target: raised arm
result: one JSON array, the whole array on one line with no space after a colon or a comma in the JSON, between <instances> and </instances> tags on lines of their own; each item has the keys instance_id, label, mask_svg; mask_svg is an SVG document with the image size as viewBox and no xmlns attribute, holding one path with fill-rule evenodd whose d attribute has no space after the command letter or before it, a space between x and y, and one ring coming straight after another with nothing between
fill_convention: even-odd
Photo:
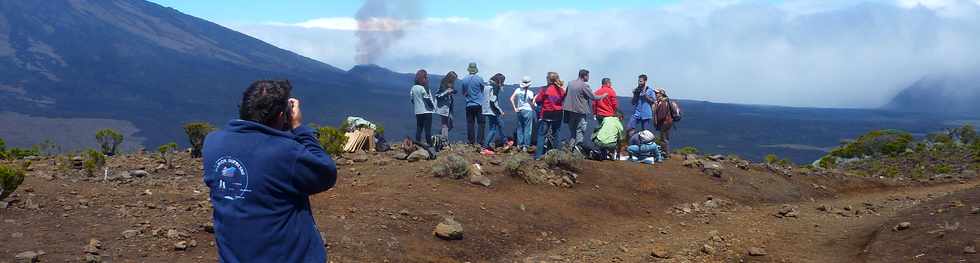
<instances>
[{"instance_id":1,"label":"raised arm","mask_svg":"<svg viewBox=\"0 0 980 263\"><path fill-rule=\"evenodd\" d=\"M301 126L293 130L297 140L302 146L293 165L293 173L290 177L296 189L305 194L310 195L325 191L331 188L335 185L337 178L337 171L336 166L333 160L325 151L319 143L315 131L307 126Z\"/></svg>"}]
</instances>

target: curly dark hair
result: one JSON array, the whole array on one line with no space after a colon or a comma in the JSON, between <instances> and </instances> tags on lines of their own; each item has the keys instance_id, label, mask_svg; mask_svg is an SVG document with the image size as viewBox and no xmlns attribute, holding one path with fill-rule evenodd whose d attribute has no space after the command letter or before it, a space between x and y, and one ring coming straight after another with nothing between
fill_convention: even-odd
<instances>
[{"instance_id":1,"label":"curly dark hair","mask_svg":"<svg viewBox=\"0 0 980 263\"><path fill-rule=\"evenodd\" d=\"M239 106L240 119L261 123L267 126L274 127L278 125L277 120L280 114L286 114L289 99L291 95L292 86L288 80L260 80L252 83L243 93L241 104Z\"/></svg>"},{"instance_id":2,"label":"curly dark hair","mask_svg":"<svg viewBox=\"0 0 980 263\"><path fill-rule=\"evenodd\" d=\"M424 86L428 86L428 78L427 71L423 69L419 69L421 70L418 70L415 76L414 84L417 85Z\"/></svg>"},{"instance_id":3,"label":"curly dark hair","mask_svg":"<svg viewBox=\"0 0 980 263\"><path fill-rule=\"evenodd\" d=\"M449 71L446 75L442 80L440 85L441 89L447 89L449 85L449 84L454 83L458 80L458 75L453 71Z\"/></svg>"}]
</instances>

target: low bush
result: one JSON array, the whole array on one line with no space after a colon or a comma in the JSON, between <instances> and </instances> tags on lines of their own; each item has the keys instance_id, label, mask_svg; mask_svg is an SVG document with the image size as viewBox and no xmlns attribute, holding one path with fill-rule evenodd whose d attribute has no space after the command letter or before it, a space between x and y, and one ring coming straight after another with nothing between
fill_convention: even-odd
<instances>
[{"instance_id":1,"label":"low bush","mask_svg":"<svg viewBox=\"0 0 980 263\"><path fill-rule=\"evenodd\" d=\"M196 158L201 157L201 152L203 145L205 137L211 132L216 131L215 127L209 123L203 122L192 122L184 125L184 129L187 136L192 149L191 153L191 157Z\"/></svg>"},{"instance_id":2,"label":"low bush","mask_svg":"<svg viewBox=\"0 0 980 263\"><path fill-rule=\"evenodd\" d=\"M699 154L699 150L696 148L692 146L687 146L674 151L677 153L682 155L693 154Z\"/></svg>"},{"instance_id":3,"label":"low bush","mask_svg":"<svg viewBox=\"0 0 980 263\"><path fill-rule=\"evenodd\" d=\"M101 148L102 153L108 156L114 156L117 152L118 146L123 142L124 136L118 132L112 129L102 129L96 133L95 137Z\"/></svg>"},{"instance_id":4,"label":"low bush","mask_svg":"<svg viewBox=\"0 0 980 263\"><path fill-rule=\"evenodd\" d=\"M432 170L435 177L447 177L457 179L465 178L470 173L470 163L465 158L458 154L451 153L445 155L437 160L435 165L433 165Z\"/></svg>"},{"instance_id":5,"label":"low bush","mask_svg":"<svg viewBox=\"0 0 980 263\"><path fill-rule=\"evenodd\" d=\"M582 154L577 151L566 149L555 149L547 152L541 159L550 167L563 169L569 171L579 171L581 163L585 158Z\"/></svg>"},{"instance_id":6,"label":"low bush","mask_svg":"<svg viewBox=\"0 0 980 263\"><path fill-rule=\"evenodd\" d=\"M531 166L532 159L526 154L516 154L507 159L504 163L504 168L510 175L515 176L520 176L524 173L526 173L526 169Z\"/></svg>"},{"instance_id":7,"label":"low bush","mask_svg":"<svg viewBox=\"0 0 980 263\"><path fill-rule=\"evenodd\" d=\"M905 152L913 141L913 136L909 133L896 130L875 130L859 137L858 139L835 149L828 155L843 158L860 158L886 155L893 156Z\"/></svg>"},{"instance_id":8,"label":"low bush","mask_svg":"<svg viewBox=\"0 0 980 263\"><path fill-rule=\"evenodd\" d=\"M335 128L329 126L317 127L319 135L319 142L326 152L333 156L340 156L343 152L343 147L347 142L347 138L345 134L344 130Z\"/></svg>"},{"instance_id":9,"label":"low bush","mask_svg":"<svg viewBox=\"0 0 980 263\"><path fill-rule=\"evenodd\" d=\"M25 176L24 172L21 170L16 168L0 165L0 201L11 195L24 180Z\"/></svg>"},{"instance_id":10,"label":"low bush","mask_svg":"<svg viewBox=\"0 0 980 263\"><path fill-rule=\"evenodd\" d=\"M83 167L87 175L92 176L96 175L105 165L106 160L106 156L100 152L90 149L84 153Z\"/></svg>"},{"instance_id":11,"label":"low bush","mask_svg":"<svg viewBox=\"0 0 980 263\"><path fill-rule=\"evenodd\" d=\"M175 142L165 144L161 145L156 149L164 161L167 167L173 168L173 153L178 147Z\"/></svg>"},{"instance_id":12,"label":"low bush","mask_svg":"<svg viewBox=\"0 0 980 263\"><path fill-rule=\"evenodd\" d=\"M953 140L951 136L949 134L942 132L938 132L936 133L932 133L928 135L927 134L927 139L929 142L936 143L944 144L948 145L953 144Z\"/></svg>"}]
</instances>

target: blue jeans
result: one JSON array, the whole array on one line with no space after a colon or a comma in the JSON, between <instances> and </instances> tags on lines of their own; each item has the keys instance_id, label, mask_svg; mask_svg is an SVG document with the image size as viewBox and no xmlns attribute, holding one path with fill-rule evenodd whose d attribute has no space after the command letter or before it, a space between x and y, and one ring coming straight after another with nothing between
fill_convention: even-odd
<instances>
[{"instance_id":1,"label":"blue jeans","mask_svg":"<svg viewBox=\"0 0 980 263\"><path fill-rule=\"evenodd\" d=\"M628 129L633 129L638 132L638 131L647 130L651 130L653 127L651 123L652 119L642 119L635 117L637 116L631 116L629 124Z\"/></svg>"},{"instance_id":2,"label":"blue jeans","mask_svg":"<svg viewBox=\"0 0 980 263\"><path fill-rule=\"evenodd\" d=\"M546 143L552 144L547 147L552 148L558 145L558 138L557 138L561 125L561 120L552 120L544 119L539 122L539 127L536 150L535 155L535 159L539 159L546 151L545 149Z\"/></svg>"},{"instance_id":3,"label":"blue jeans","mask_svg":"<svg viewBox=\"0 0 980 263\"><path fill-rule=\"evenodd\" d=\"M647 143L649 144L637 145L632 145L628 146L626 150L630 155L634 157L641 158L654 157L657 162L663 161L663 157L660 151L660 147L655 143Z\"/></svg>"},{"instance_id":4,"label":"blue jeans","mask_svg":"<svg viewBox=\"0 0 980 263\"><path fill-rule=\"evenodd\" d=\"M501 125L498 116L494 115L483 115L487 121L487 125L489 130L485 139L484 148L489 149L494 149L494 141L496 137L502 135L501 129Z\"/></svg>"},{"instance_id":5,"label":"blue jeans","mask_svg":"<svg viewBox=\"0 0 980 263\"><path fill-rule=\"evenodd\" d=\"M530 110L521 110L518 114L518 123L516 131L516 138L518 146L530 146L531 142L531 137L533 126L534 116L534 112Z\"/></svg>"}]
</instances>

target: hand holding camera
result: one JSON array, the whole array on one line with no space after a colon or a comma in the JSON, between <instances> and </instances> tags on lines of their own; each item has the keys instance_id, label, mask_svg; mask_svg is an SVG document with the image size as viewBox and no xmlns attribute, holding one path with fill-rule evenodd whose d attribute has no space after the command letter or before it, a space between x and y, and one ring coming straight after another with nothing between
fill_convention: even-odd
<instances>
[{"instance_id":1,"label":"hand holding camera","mask_svg":"<svg viewBox=\"0 0 980 263\"><path fill-rule=\"evenodd\" d=\"M302 122L302 113L300 109L300 101L295 98L289 98L289 106L290 118L289 122L291 126L291 128L295 129L301 126Z\"/></svg>"}]
</instances>

